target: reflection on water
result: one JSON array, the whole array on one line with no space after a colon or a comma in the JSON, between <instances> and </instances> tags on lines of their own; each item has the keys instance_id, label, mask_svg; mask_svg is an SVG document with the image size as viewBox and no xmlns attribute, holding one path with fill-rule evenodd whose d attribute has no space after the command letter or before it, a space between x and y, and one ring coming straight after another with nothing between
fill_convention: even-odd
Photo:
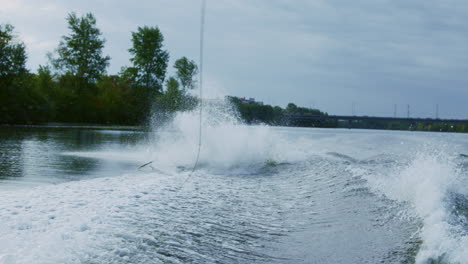
<instances>
[{"instance_id":1,"label":"reflection on water","mask_svg":"<svg viewBox=\"0 0 468 264\"><path fill-rule=\"evenodd\" d=\"M79 152L99 150L104 147L108 148L115 147L121 149L125 146L129 147L139 141L144 135L140 132L96 130L73 128L39 128L5 127L0 129L0 188L7 188L36 185L47 183L57 183L88 178L112 176L134 169L135 165L128 162L122 162L69 155L64 154L68 152Z\"/></svg>"}]
</instances>

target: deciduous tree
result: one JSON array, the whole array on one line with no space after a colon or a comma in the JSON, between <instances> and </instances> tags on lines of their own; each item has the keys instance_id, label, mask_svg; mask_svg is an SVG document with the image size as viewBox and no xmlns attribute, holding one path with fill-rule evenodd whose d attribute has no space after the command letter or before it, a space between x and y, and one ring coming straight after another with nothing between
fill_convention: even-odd
<instances>
[{"instance_id":1,"label":"deciduous tree","mask_svg":"<svg viewBox=\"0 0 468 264\"><path fill-rule=\"evenodd\" d=\"M79 18L75 13L70 13L67 18L68 23L68 27L71 31L69 35L63 36L58 48L56 51L58 56L57 58L51 58L53 65L64 74L66 73L76 77L80 82L81 85L95 84L100 77L104 74L111 58L103 55L103 50L105 41L102 37L102 32L97 28L95 16L90 12Z\"/></svg>"},{"instance_id":2,"label":"deciduous tree","mask_svg":"<svg viewBox=\"0 0 468 264\"><path fill-rule=\"evenodd\" d=\"M181 85L184 90L191 89L195 88L195 81L194 77L198 72L198 68L196 64L193 60L190 60L186 57L182 57L175 62L174 67L177 70L176 73L177 78Z\"/></svg>"},{"instance_id":3,"label":"deciduous tree","mask_svg":"<svg viewBox=\"0 0 468 264\"><path fill-rule=\"evenodd\" d=\"M24 43L16 40L13 34L14 28L11 24L7 24L5 25L0 25L0 84L4 90L13 83L10 83L16 78L21 75L27 73L26 65L27 57Z\"/></svg>"},{"instance_id":4,"label":"deciduous tree","mask_svg":"<svg viewBox=\"0 0 468 264\"><path fill-rule=\"evenodd\" d=\"M132 48L128 50L132 54L131 61L135 69L137 69L138 74L137 78L140 85L146 88L149 92L158 94L162 93L162 89L166 74L169 57L169 53L163 49L163 45L164 37L158 27L149 27L145 26L138 28L137 32L132 32Z\"/></svg>"},{"instance_id":5,"label":"deciduous tree","mask_svg":"<svg viewBox=\"0 0 468 264\"><path fill-rule=\"evenodd\" d=\"M25 65L26 63L27 57L24 44L16 39L14 35L14 27L9 24L4 25L0 25L0 123L14 123L21 119L25 116L24 111L23 99L27 97L28 93L26 87L29 83L29 79L28 72Z\"/></svg>"}]
</instances>

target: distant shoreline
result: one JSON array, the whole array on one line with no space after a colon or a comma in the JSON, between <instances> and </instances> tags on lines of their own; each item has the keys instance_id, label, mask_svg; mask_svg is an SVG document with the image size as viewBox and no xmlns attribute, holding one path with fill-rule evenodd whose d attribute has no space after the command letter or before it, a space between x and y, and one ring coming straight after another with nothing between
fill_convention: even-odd
<instances>
[{"instance_id":1,"label":"distant shoreline","mask_svg":"<svg viewBox=\"0 0 468 264\"><path fill-rule=\"evenodd\" d=\"M69 129L83 129L104 130L127 131L143 131L148 130L143 126L119 125L113 125L77 123L47 123L45 124L0 124L0 129L5 128L46 128ZM295 125L275 124L253 123L245 123L245 125L250 126L261 125L265 125L273 127L287 127L306 128L325 129L356 130L367 130L390 131L397 131L420 132L449 133L459 133L463 134L468 132L456 131L438 131L430 130L406 129L377 128L353 127L347 127L343 126L331 127L309 126L299 126Z\"/></svg>"},{"instance_id":2,"label":"distant shoreline","mask_svg":"<svg viewBox=\"0 0 468 264\"><path fill-rule=\"evenodd\" d=\"M49 123L45 124L36 124L32 125L18 124L11 124L13 125L5 124L0 124L0 128L57 128L72 128L85 129L106 130L110 130L133 131L141 131L145 129L141 126L136 126L114 125L92 124L67 123Z\"/></svg>"}]
</instances>

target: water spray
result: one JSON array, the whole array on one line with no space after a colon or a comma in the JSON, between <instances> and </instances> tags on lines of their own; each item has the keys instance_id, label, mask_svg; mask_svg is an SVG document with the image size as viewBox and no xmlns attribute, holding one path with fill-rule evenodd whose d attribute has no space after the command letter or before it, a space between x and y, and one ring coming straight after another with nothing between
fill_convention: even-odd
<instances>
[{"instance_id":1,"label":"water spray","mask_svg":"<svg viewBox=\"0 0 468 264\"><path fill-rule=\"evenodd\" d=\"M203 65L204 43L204 32L205 22L206 4L206 0L202 0L201 12L200 29L200 47L199 54L200 58L199 83L199 99L200 103L199 108L199 130L198 141L197 152L194 164L189 174L180 187L181 190L185 184L191 177L196 170L199 162L202 144L202 129L203 107ZM137 169L139 170L145 167L149 166L154 169L151 165L155 161L151 161L142 165Z\"/></svg>"},{"instance_id":2,"label":"water spray","mask_svg":"<svg viewBox=\"0 0 468 264\"><path fill-rule=\"evenodd\" d=\"M198 142L197 153L194 165L191 171L187 177L182 184L181 187L182 189L185 184L191 177L197 168L199 162L202 144L202 128L203 106L203 62L204 40L204 30L205 22L206 4L206 0L202 0L201 14L200 27L200 48L199 52L200 60L199 83L199 98L200 102L199 109L199 133Z\"/></svg>"}]
</instances>

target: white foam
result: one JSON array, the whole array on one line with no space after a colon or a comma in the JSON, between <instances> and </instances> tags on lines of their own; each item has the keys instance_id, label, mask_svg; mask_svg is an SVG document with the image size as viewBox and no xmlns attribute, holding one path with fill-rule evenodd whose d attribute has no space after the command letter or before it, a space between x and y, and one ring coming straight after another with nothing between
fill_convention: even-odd
<instances>
[{"instance_id":1,"label":"white foam","mask_svg":"<svg viewBox=\"0 0 468 264\"><path fill-rule=\"evenodd\" d=\"M131 215L131 211L137 209L142 213L150 205L148 201L158 199L161 180L169 181L166 175L148 174L144 175L131 175L112 178L108 178L37 187L24 192L2 192L2 202L0 206L0 264L45 263L81 263L85 260L96 258L110 261L107 263L122 261L123 253L132 249L121 248L121 240L117 234L132 235L132 231L124 224L130 219L126 214ZM116 249L116 252L107 252L109 248Z\"/></svg>"},{"instance_id":2,"label":"white foam","mask_svg":"<svg viewBox=\"0 0 468 264\"><path fill-rule=\"evenodd\" d=\"M468 263L468 237L463 235L460 229L461 227L450 224L450 209L447 200L447 196L449 192L455 190L457 185L460 173L453 159L445 151L426 150L415 155L410 165L402 169L398 172L395 170L393 175L381 175L381 177L376 177L376 175L368 175L366 178L370 183L373 188L378 190L390 198L402 202L409 202L414 209L415 213L422 219L423 226L419 233L423 243L416 259L416 263L423 264L432 259L442 258L449 263Z\"/></svg>"},{"instance_id":3,"label":"white foam","mask_svg":"<svg viewBox=\"0 0 468 264\"><path fill-rule=\"evenodd\" d=\"M264 125L248 126L239 122L228 104L218 104L216 105L206 105L203 112L200 164L206 167L224 169L235 167L242 167L253 164L264 164L266 160L289 161L303 157L302 152L288 140L272 128ZM158 129L156 138L149 150L151 157L159 167L173 168L178 166L191 167L194 163L198 145L198 133L199 119L198 110L191 112L178 113L172 122L163 128Z\"/></svg>"}]
</instances>

